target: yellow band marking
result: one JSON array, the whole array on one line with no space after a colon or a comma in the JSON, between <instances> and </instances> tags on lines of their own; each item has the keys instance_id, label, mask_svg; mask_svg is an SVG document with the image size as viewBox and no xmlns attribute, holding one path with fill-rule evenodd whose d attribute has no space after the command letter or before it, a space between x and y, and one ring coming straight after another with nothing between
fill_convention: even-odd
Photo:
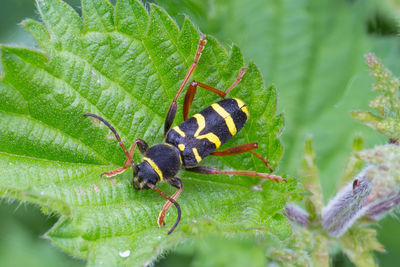
<instances>
[{"instance_id":1,"label":"yellow band marking","mask_svg":"<svg viewBox=\"0 0 400 267\"><path fill-rule=\"evenodd\" d=\"M247 106L245 106L240 109L245 113L247 118L249 117L249 111Z\"/></svg>"},{"instance_id":2,"label":"yellow band marking","mask_svg":"<svg viewBox=\"0 0 400 267\"><path fill-rule=\"evenodd\" d=\"M221 144L221 142L219 138L215 134L211 132L203 135L199 135L201 131L205 128L205 119L203 115L199 114L195 114L193 117L195 118L198 124L198 128L195 133L194 136L195 137L198 139L206 139L212 143L213 143L216 145L216 149L217 147L218 149Z\"/></svg>"},{"instance_id":3,"label":"yellow band marking","mask_svg":"<svg viewBox=\"0 0 400 267\"><path fill-rule=\"evenodd\" d=\"M225 121L228 128L232 136L236 134L237 132L237 130L233 120L230 114L222 107L219 104L215 103L210 106L225 120Z\"/></svg>"},{"instance_id":4,"label":"yellow band marking","mask_svg":"<svg viewBox=\"0 0 400 267\"><path fill-rule=\"evenodd\" d=\"M217 149L218 148L219 148L221 144L221 142L219 138L213 133L212 132L199 136L195 137L198 139L209 139L207 140L215 144Z\"/></svg>"},{"instance_id":5,"label":"yellow band marking","mask_svg":"<svg viewBox=\"0 0 400 267\"><path fill-rule=\"evenodd\" d=\"M181 155L181 153L178 153L180 162L181 166L183 163ZM175 148L175 149L177 148L169 144L170 146ZM181 147L179 147L181 144L179 145L178 146L179 150ZM183 151L184 149L184 148L183 146L183 150L180 151Z\"/></svg>"},{"instance_id":6,"label":"yellow band marking","mask_svg":"<svg viewBox=\"0 0 400 267\"><path fill-rule=\"evenodd\" d=\"M144 156L143 161L146 161L159 176L160 177L160 181L163 181L163 175L161 171L157 165L152 159L145 157Z\"/></svg>"},{"instance_id":7,"label":"yellow band marking","mask_svg":"<svg viewBox=\"0 0 400 267\"><path fill-rule=\"evenodd\" d=\"M247 118L249 117L249 112L248 108L245 103L241 100L236 98L232 98L237 102L239 108L245 113Z\"/></svg>"},{"instance_id":8,"label":"yellow band marking","mask_svg":"<svg viewBox=\"0 0 400 267\"><path fill-rule=\"evenodd\" d=\"M179 152L179 158L181 166L183 163L181 154Z\"/></svg>"},{"instance_id":9,"label":"yellow band marking","mask_svg":"<svg viewBox=\"0 0 400 267\"><path fill-rule=\"evenodd\" d=\"M166 145L170 147L175 148L172 144L167 143L163 143Z\"/></svg>"},{"instance_id":10,"label":"yellow band marking","mask_svg":"<svg viewBox=\"0 0 400 267\"><path fill-rule=\"evenodd\" d=\"M176 147L168 143L163 143L165 144L175 149L176 149ZM180 153L178 153L180 161L181 166L183 162L182 163L182 158Z\"/></svg>"},{"instance_id":11,"label":"yellow band marking","mask_svg":"<svg viewBox=\"0 0 400 267\"><path fill-rule=\"evenodd\" d=\"M193 147L195 148L192 148L193 153L197 162L199 163L202 159L199 154L197 150L197 148Z\"/></svg>"},{"instance_id":12,"label":"yellow band marking","mask_svg":"<svg viewBox=\"0 0 400 267\"><path fill-rule=\"evenodd\" d=\"M173 127L173 130L177 132L177 133L183 137L187 136L186 135L179 127L180 126L177 126Z\"/></svg>"},{"instance_id":13,"label":"yellow band marking","mask_svg":"<svg viewBox=\"0 0 400 267\"><path fill-rule=\"evenodd\" d=\"M185 145L183 144L178 144L178 147L180 151L184 151L185 149Z\"/></svg>"},{"instance_id":14,"label":"yellow band marking","mask_svg":"<svg viewBox=\"0 0 400 267\"><path fill-rule=\"evenodd\" d=\"M233 98L237 103L239 108L241 108L246 105L242 100L237 98Z\"/></svg>"},{"instance_id":15,"label":"yellow band marking","mask_svg":"<svg viewBox=\"0 0 400 267\"><path fill-rule=\"evenodd\" d=\"M199 136L200 132L205 128L205 119L203 115L199 114L195 114L193 117L196 119L198 126L198 128L194 135L195 137Z\"/></svg>"}]
</instances>

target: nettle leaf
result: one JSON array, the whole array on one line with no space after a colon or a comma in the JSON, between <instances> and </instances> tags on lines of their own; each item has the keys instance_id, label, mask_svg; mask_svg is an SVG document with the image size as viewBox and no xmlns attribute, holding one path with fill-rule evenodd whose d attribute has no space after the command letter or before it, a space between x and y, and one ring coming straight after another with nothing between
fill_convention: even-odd
<instances>
[{"instance_id":1,"label":"nettle leaf","mask_svg":"<svg viewBox=\"0 0 400 267\"><path fill-rule=\"evenodd\" d=\"M351 151L351 145L355 136L362 133L367 146L385 142L378 134L357 122L349 115L349 111L357 109L366 110L373 93L364 89L370 87L370 81L363 58L364 54L374 51L393 72L397 73L400 66L399 61L398 38L395 34L382 36L377 32L368 32L366 24L381 25L375 22L378 6L383 6L385 1L356 1L304 0L300 1L282 0L269 1L261 0L253 0L251 5L241 0L215 0L201 19L194 16L195 22L205 24L202 29L217 36L220 41L228 44L233 41L239 45L246 58L253 58L260 68L266 82L276 84L280 98L278 109L285 113L285 129L282 139L285 146L284 157L280 166L286 172L296 174L301 164L303 144L309 135L313 136L317 156L316 162L319 167L324 195L328 197L334 196L337 181L331 177L337 177L338 171L346 165L345 158ZM160 4L171 10L168 0L157 0ZM382 13L387 18L390 14ZM182 3L191 1L181 0ZM196 10L189 14L195 14Z\"/></svg>"},{"instance_id":2,"label":"nettle leaf","mask_svg":"<svg viewBox=\"0 0 400 267\"><path fill-rule=\"evenodd\" d=\"M342 237L340 241L341 247L343 251L350 259L356 266L378 266L371 252L375 250L381 252L385 252L384 248L378 241L376 236L377 234L375 229L357 227L353 227Z\"/></svg>"},{"instance_id":3,"label":"nettle leaf","mask_svg":"<svg viewBox=\"0 0 400 267\"><path fill-rule=\"evenodd\" d=\"M125 156L107 127L81 115L88 112L95 113L107 119L119 132L127 147L138 137L152 145L163 141L163 124L167 109L194 57L200 34L194 25L186 17L181 30L164 10L154 5L149 6L148 12L138 0L119 0L114 8L107 0L82 0L83 21L71 7L59 0L36 0L42 22L26 19L22 24L35 38L41 50L33 50L21 47L1 46L1 56L4 76L0 82L0 191L2 197L13 198L38 204L47 212L57 212L61 218L45 236L56 246L76 257L89 258L88 265L144 265L151 262L164 251L185 240L212 233L220 235L266 233L285 239L290 233L289 225L281 213L287 200L298 195L297 182L290 178L287 183L264 182L261 191L251 190L260 180L246 177L210 176L181 173L185 189L179 200L183 214L181 223L172 235L167 236L167 229L157 227L156 219L165 201L157 193L149 191L135 191L131 185L132 174L131 170L113 179L100 178L100 173L118 168L124 163ZM259 141L258 153L262 153L275 169L284 151L279 138L284 125L283 114L276 114L276 92L274 87L266 88L259 70L251 61L240 84L230 94L243 99L250 107L251 119L242 131L224 147ZM228 52L213 37L207 36L207 44L193 78L218 88L227 88L235 79L244 62L240 49L234 44ZM238 155L222 158L206 158L203 165L226 169L268 171L262 162L249 155ZM217 96L199 90L192 109L192 114L218 100ZM169 227L175 221L176 211L172 209L166 220ZM170 195L175 190L164 183L159 187ZM176 124L182 121L181 116L177 116Z\"/></svg>"}]
</instances>

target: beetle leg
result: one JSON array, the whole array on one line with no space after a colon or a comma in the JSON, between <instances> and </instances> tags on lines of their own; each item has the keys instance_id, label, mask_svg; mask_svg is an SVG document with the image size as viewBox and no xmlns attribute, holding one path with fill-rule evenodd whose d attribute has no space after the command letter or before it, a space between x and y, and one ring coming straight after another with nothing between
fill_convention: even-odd
<instances>
[{"instance_id":1,"label":"beetle leg","mask_svg":"<svg viewBox=\"0 0 400 267\"><path fill-rule=\"evenodd\" d=\"M227 95L241 80L245 73L247 69L247 67L245 67L241 69L238 76L229 88L225 91L225 95Z\"/></svg>"},{"instance_id":2,"label":"beetle leg","mask_svg":"<svg viewBox=\"0 0 400 267\"><path fill-rule=\"evenodd\" d=\"M170 128L174 120L176 114L177 104L177 99L185 86L196 67L199 60L202 52L206 43L206 36L204 33L201 39L200 39L194 60L188 71L179 88L171 104L166 116L164 127L164 135L167 135L166 134Z\"/></svg>"},{"instance_id":3,"label":"beetle leg","mask_svg":"<svg viewBox=\"0 0 400 267\"><path fill-rule=\"evenodd\" d=\"M259 154L253 151L249 151L250 153L254 155L258 158L264 162L264 163L269 169L271 173L274 172L274 171L267 160L268 159L266 159Z\"/></svg>"},{"instance_id":4,"label":"beetle leg","mask_svg":"<svg viewBox=\"0 0 400 267\"><path fill-rule=\"evenodd\" d=\"M188 118L189 111L193 101L195 95L197 90L197 86L198 86L216 94L223 98L226 96L226 93L224 92L207 85L196 81L192 81L189 86L187 91L185 95L183 109L183 116L184 120L187 120Z\"/></svg>"},{"instance_id":5,"label":"beetle leg","mask_svg":"<svg viewBox=\"0 0 400 267\"><path fill-rule=\"evenodd\" d=\"M243 153L248 152L251 150L258 148L258 144L257 142L253 142L255 143L244 144L233 147L220 151L216 151L211 153L211 155L215 156L219 156L234 155Z\"/></svg>"},{"instance_id":6,"label":"beetle leg","mask_svg":"<svg viewBox=\"0 0 400 267\"><path fill-rule=\"evenodd\" d=\"M235 175L239 175L253 177L259 177L267 179L278 182L283 181L287 182L285 181L287 180L279 176L265 173L261 173L253 171L229 171L217 170L216 168L205 166L197 166L199 167L187 168L185 170L197 173L206 174L218 174Z\"/></svg>"},{"instance_id":7,"label":"beetle leg","mask_svg":"<svg viewBox=\"0 0 400 267\"><path fill-rule=\"evenodd\" d=\"M200 82L194 81L191 82L185 95L184 101L183 112L183 116L184 120L187 120L190 108L197 90L197 86L214 93L223 98L240 82L247 68L242 68L240 71L238 76L229 88L224 92L208 85Z\"/></svg>"},{"instance_id":8,"label":"beetle leg","mask_svg":"<svg viewBox=\"0 0 400 267\"><path fill-rule=\"evenodd\" d=\"M269 168L270 172L274 172L267 160L259 154L251 150L258 148L258 144L259 143L256 142L252 143L240 145L226 149L227 150L218 151L211 153L211 155L216 156L223 156L240 154L242 153L249 152L254 155L258 158L263 161L265 165Z\"/></svg>"},{"instance_id":9,"label":"beetle leg","mask_svg":"<svg viewBox=\"0 0 400 267\"><path fill-rule=\"evenodd\" d=\"M171 185L179 189L173 194L171 198L176 201L177 199L180 195L182 191L183 185L180 179L176 177L175 178L169 179L168 182ZM166 213L169 209L173 203L172 202L168 200L164 205L162 210L161 211L157 220L158 225L161 227L161 225L165 225L164 219L166 215Z\"/></svg>"},{"instance_id":10,"label":"beetle leg","mask_svg":"<svg viewBox=\"0 0 400 267\"><path fill-rule=\"evenodd\" d=\"M172 198L167 195L159 189L154 185L149 183L147 183L147 186L152 189L155 190L159 194L165 198L173 204L174 204L177 209L177 213L178 213L177 219L174 224L169 231L168 234L171 234L177 226L179 224L181 217L181 212L180 205Z\"/></svg>"},{"instance_id":11,"label":"beetle leg","mask_svg":"<svg viewBox=\"0 0 400 267\"><path fill-rule=\"evenodd\" d=\"M132 159L136 146L137 145L141 153L143 154L147 151L148 147L147 143L144 140L140 139L136 139L132 146L129 154ZM112 171L102 173L101 176L103 176L103 175L109 178L122 173L128 168L131 166L129 158L127 158L123 166L123 167L117 169Z\"/></svg>"}]
</instances>

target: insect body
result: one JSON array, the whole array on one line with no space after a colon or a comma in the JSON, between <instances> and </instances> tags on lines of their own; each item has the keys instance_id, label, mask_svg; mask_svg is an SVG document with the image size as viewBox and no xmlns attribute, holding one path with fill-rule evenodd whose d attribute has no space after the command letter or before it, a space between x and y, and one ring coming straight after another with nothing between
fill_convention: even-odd
<instances>
[{"instance_id":1,"label":"insect body","mask_svg":"<svg viewBox=\"0 0 400 267\"><path fill-rule=\"evenodd\" d=\"M196 81L191 82L186 93L183 108L183 114L184 122L170 129L177 111L177 99L197 65L206 41L204 34L199 43L195 58L169 108L165 121L164 130L165 142L149 147L143 139L137 139L132 146L131 150L128 152L115 129L104 119L97 115L89 113L84 114L98 119L108 126L117 139L127 158L123 167L101 174L110 177L114 176L123 172L131 166L133 170L133 184L136 189L152 189L156 191L167 200L156 222L160 225L165 225L164 218L166 213L172 204L176 206L178 213L178 218L168 233L172 233L180 221L181 215L180 206L176 201L182 191L182 182L176 175L181 168L188 171L206 174L227 174L260 177L276 181L281 181L286 179L271 174L252 171L226 171L204 166L195 166L208 155L219 156L231 155L249 152L261 159L272 172L267 160L252 150L258 147L257 143L244 144L221 151L215 151L243 128L249 116L248 106L238 98L224 99L215 103L188 119L188 114L198 86L216 94L223 98L239 83L244 74L246 69L242 69L233 84L224 92ZM165 181L178 189L171 197L159 190L155 185L161 181ZM142 163L136 164L132 160L136 145L143 155Z\"/></svg>"},{"instance_id":2,"label":"insect body","mask_svg":"<svg viewBox=\"0 0 400 267\"><path fill-rule=\"evenodd\" d=\"M213 152L233 137L239 131L240 131L246 122L249 114L248 109L244 102L239 99L234 98L232 99L225 99L213 104L169 131L166 137L166 143L171 144L179 149L182 156L184 166L192 166L196 165L204 158Z\"/></svg>"}]
</instances>

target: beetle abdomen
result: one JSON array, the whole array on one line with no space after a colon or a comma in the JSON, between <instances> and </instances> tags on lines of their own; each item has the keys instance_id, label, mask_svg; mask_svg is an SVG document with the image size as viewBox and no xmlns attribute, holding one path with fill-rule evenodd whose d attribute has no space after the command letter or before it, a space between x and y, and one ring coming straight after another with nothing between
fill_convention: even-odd
<instances>
[{"instance_id":1,"label":"beetle abdomen","mask_svg":"<svg viewBox=\"0 0 400 267\"><path fill-rule=\"evenodd\" d=\"M178 147L181 153L184 166L193 166L198 164L203 158L207 156L229 140L244 127L249 115L248 108L244 102L236 98L224 99L206 108L184 122L170 130L166 137L166 142Z\"/></svg>"}]
</instances>

